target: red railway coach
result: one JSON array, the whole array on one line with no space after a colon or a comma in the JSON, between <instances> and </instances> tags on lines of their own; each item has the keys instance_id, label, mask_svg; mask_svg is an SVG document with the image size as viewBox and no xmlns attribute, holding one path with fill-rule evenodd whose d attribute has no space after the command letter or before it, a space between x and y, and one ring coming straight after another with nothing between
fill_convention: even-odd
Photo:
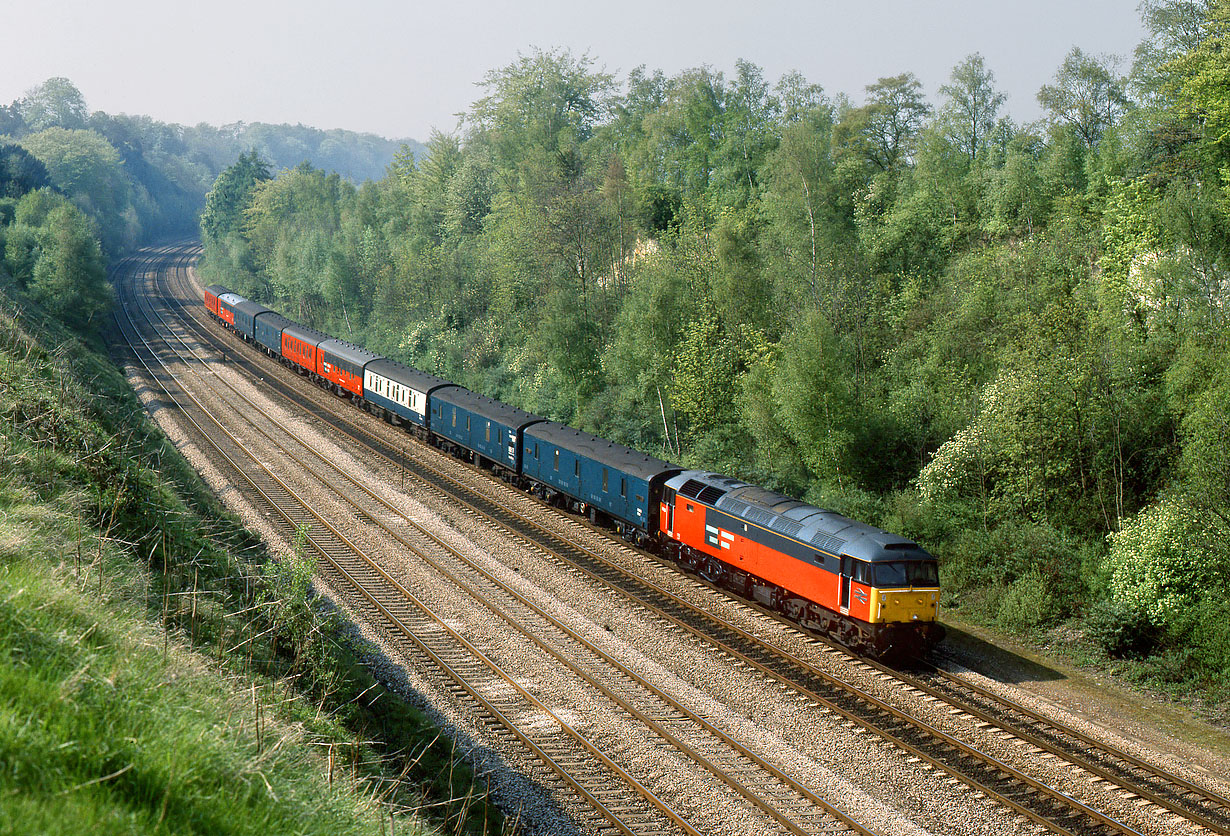
<instances>
[{"instance_id":1,"label":"red railway coach","mask_svg":"<svg viewBox=\"0 0 1230 836\"><path fill-rule=\"evenodd\" d=\"M208 311L216 317L220 318L219 305L219 296L231 292L222 285L215 284L204 288L204 303Z\"/></svg>"},{"instance_id":2,"label":"red railway coach","mask_svg":"<svg viewBox=\"0 0 1230 836\"><path fill-rule=\"evenodd\" d=\"M281 337L282 355L289 362L301 368L303 372L315 375L318 374L318 346L323 341L331 339L327 334L297 323L291 323L283 328Z\"/></svg>"},{"instance_id":3,"label":"red railway coach","mask_svg":"<svg viewBox=\"0 0 1230 836\"><path fill-rule=\"evenodd\" d=\"M364 394L364 368L368 362L382 357L367 349L337 338L330 338L320 342L317 353L317 373L332 385L335 392L340 395L352 395L362 398Z\"/></svg>"}]
</instances>

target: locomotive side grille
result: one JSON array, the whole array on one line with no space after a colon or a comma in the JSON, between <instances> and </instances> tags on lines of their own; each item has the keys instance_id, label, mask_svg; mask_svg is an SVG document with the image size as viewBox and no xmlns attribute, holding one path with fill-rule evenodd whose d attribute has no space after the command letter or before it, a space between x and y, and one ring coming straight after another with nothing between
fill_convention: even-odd
<instances>
[{"instance_id":1,"label":"locomotive side grille","mask_svg":"<svg viewBox=\"0 0 1230 836\"><path fill-rule=\"evenodd\" d=\"M759 524L767 527L772 525L777 516L762 509L754 508L749 506L743 516L748 519Z\"/></svg>"},{"instance_id":2,"label":"locomotive side grille","mask_svg":"<svg viewBox=\"0 0 1230 836\"><path fill-rule=\"evenodd\" d=\"M779 517L773 528L780 533L790 537L795 537L803 527L799 522Z\"/></svg>"},{"instance_id":3,"label":"locomotive side grille","mask_svg":"<svg viewBox=\"0 0 1230 836\"><path fill-rule=\"evenodd\" d=\"M705 486L696 498L701 502L706 504L713 505L723 496L728 492L714 486Z\"/></svg>"},{"instance_id":4,"label":"locomotive side grille","mask_svg":"<svg viewBox=\"0 0 1230 836\"><path fill-rule=\"evenodd\" d=\"M734 516L745 516L749 506L745 503L741 501L732 499L719 504L721 509Z\"/></svg>"},{"instance_id":5,"label":"locomotive side grille","mask_svg":"<svg viewBox=\"0 0 1230 836\"><path fill-rule=\"evenodd\" d=\"M824 532L818 532L810 538L812 544L831 553L837 553L846 541Z\"/></svg>"}]
</instances>

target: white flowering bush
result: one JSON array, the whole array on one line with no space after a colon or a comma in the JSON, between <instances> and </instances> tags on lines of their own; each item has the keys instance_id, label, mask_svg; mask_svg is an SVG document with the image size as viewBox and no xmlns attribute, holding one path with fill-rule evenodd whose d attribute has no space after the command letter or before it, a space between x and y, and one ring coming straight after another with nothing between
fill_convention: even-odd
<instances>
[{"instance_id":1,"label":"white flowering bush","mask_svg":"<svg viewBox=\"0 0 1230 836\"><path fill-rule=\"evenodd\" d=\"M918 475L918 487L925 501L933 502L952 495L962 495L976 490L976 481L985 469L987 457L991 451L993 437L998 435L998 426L1005 408L1005 391L1010 385L1003 373L980 393L980 412L971 423L942 445Z\"/></svg>"},{"instance_id":2,"label":"white flowering bush","mask_svg":"<svg viewBox=\"0 0 1230 836\"><path fill-rule=\"evenodd\" d=\"M1179 500L1166 498L1126 520L1120 531L1110 535L1110 550L1107 557L1109 572L1109 590L1114 602L1129 611L1145 615L1153 626L1161 627L1176 624L1186 609L1192 605L1211 584L1219 582L1218 558L1206 546L1206 523L1191 507Z\"/></svg>"}]
</instances>

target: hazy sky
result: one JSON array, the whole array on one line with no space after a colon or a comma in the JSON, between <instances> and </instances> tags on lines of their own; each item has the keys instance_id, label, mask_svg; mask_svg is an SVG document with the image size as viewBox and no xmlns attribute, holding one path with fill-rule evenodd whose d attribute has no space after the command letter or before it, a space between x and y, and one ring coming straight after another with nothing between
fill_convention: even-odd
<instances>
[{"instance_id":1,"label":"hazy sky","mask_svg":"<svg viewBox=\"0 0 1230 836\"><path fill-rule=\"evenodd\" d=\"M46 78L65 75L81 89L91 110L145 115L178 123L285 122L374 132L388 137L426 139L432 127L453 131L457 114L482 95L477 84L489 70L507 65L533 48L567 47L620 78L639 64L671 74L704 64L731 75L738 57L760 65L771 83L793 69L832 94L844 92L861 103L864 86L879 78L912 70L933 100L955 64L970 53L981 52L1007 98L1006 111L1019 122L1037 118L1036 90L1049 81L1071 47L1123 56L1125 69L1142 34L1135 0L683 0L626 0L596 4L575 0L500 2L493 0L377 0L272 2L268 0L13 0L4 11L0 56L0 103L9 103Z\"/></svg>"}]
</instances>

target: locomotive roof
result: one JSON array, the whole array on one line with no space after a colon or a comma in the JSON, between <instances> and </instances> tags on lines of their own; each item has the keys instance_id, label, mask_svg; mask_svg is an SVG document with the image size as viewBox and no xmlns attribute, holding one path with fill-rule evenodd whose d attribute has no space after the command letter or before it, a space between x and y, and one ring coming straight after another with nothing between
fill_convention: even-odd
<instances>
[{"instance_id":1,"label":"locomotive roof","mask_svg":"<svg viewBox=\"0 0 1230 836\"><path fill-rule=\"evenodd\" d=\"M215 296L220 296L220 295L233 292L227 288L219 284L212 284L204 288L205 291Z\"/></svg>"},{"instance_id":2,"label":"locomotive roof","mask_svg":"<svg viewBox=\"0 0 1230 836\"><path fill-rule=\"evenodd\" d=\"M397 361L386 357L379 357L368 364L367 369L388 379L420 392L429 393L443 386L455 386L450 381L408 366Z\"/></svg>"},{"instance_id":3,"label":"locomotive roof","mask_svg":"<svg viewBox=\"0 0 1230 836\"><path fill-rule=\"evenodd\" d=\"M330 335L293 321L289 321L283 327L283 334L315 345L324 340L331 339Z\"/></svg>"},{"instance_id":4,"label":"locomotive roof","mask_svg":"<svg viewBox=\"0 0 1230 836\"><path fill-rule=\"evenodd\" d=\"M511 427L519 429L545 419L488 397L473 392L458 385L442 389L432 395L433 399L461 407L490 420Z\"/></svg>"},{"instance_id":5,"label":"locomotive roof","mask_svg":"<svg viewBox=\"0 0 1230 836\"><path fill-rule=\"evenodd\" d=\"M373 360L380 359L380 355L368 349L338 338L328 338L321 341L319 346L320 350L334 356L339 357L361 367Z\"/></svg>"},{"instance_id":6,"label":"locomotive roof","mask_svg":"<svg viewBox=\"0 0 1230 836\"><path fill-rule=\"evenodd\" d=\"M246 301L245 297L233 292L228 291L218 295L221 302L223 301L232 306L235 306L245 301Z\"/></svg>"},{"instance_id":7,"label":"locomotive roof","mask_svg":"<svg viewBox=\"0 0 1230 836\"><path fill-rule=\"evenodd\" d=\"M667 472L678 473L682 468L630 448L554 421L545 421L526 428L525 437L541 439L609 466L623 473L648 480Z\"/></svg>"},{"instance_id":8,"label":"locomotive roof","mask_svg":"<svg viewBox=\"0 0 1230 836\"><path fill-rule=\"evenodd\" d=\"M829 553L845 555L869 561L881 561L931 558L928 553L911 540L770 490L718 474L699 471L687 471L667 481L667 485L683 495Z\"/></svg>"}]
</instances>

